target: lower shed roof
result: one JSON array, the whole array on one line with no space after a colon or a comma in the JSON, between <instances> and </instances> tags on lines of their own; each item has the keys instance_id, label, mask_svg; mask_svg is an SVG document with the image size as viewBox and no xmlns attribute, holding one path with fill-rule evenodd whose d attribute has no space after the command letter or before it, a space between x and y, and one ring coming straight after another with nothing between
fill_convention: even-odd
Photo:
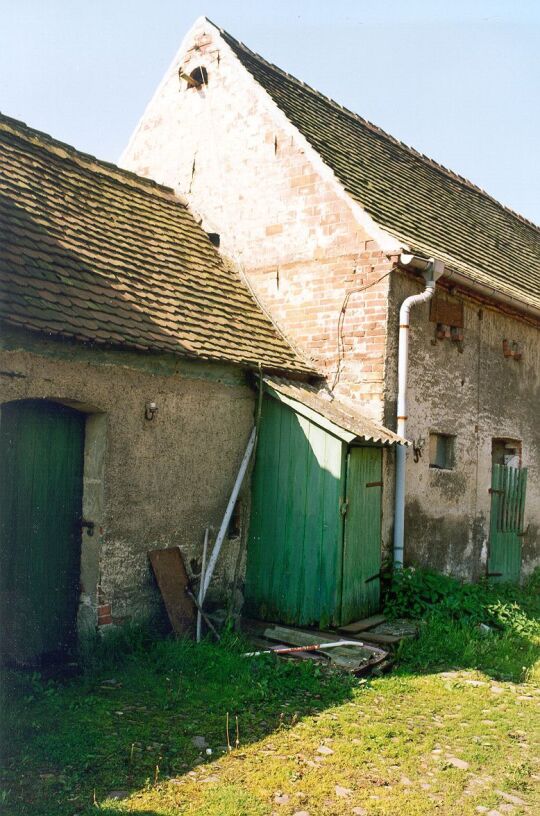
<instances>
[{"instance_id":1,"label":"lower shed roof","mask_svg":"<svg viewBox=\"0 0 540 816\"><path fill-rule=\"evenodd\" d=\"M288 380L283 378L266 376L263 380L265 389L268 393L331 432L348 443L363 440L380 445L411 444L406 440L387 428L364 416L354 408L333 397L332 395L306 383Z\"/></svg>"}]
</instances>

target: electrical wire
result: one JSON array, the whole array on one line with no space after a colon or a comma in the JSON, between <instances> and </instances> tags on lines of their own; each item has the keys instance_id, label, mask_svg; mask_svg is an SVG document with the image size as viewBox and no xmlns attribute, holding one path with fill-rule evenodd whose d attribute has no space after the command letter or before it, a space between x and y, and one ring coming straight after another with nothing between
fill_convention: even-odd
<instances>
[{"instance_id":1,"label":"electrical wire","mask_svg":"<svg viewBox=\"0 0 540 816\"><path fill-rule=\"evenodd\" d=\"M339 381L342 371L342 364L345 354L343 335L343 329L346 312L350 297L354 294L365 291L383 280L390 275L390 270L378 279L364 286L351 289L346 292L338 319L337 332L337 346L338 358L335 376L330 390L333 391Z\"/></svg>"}]
</instances>

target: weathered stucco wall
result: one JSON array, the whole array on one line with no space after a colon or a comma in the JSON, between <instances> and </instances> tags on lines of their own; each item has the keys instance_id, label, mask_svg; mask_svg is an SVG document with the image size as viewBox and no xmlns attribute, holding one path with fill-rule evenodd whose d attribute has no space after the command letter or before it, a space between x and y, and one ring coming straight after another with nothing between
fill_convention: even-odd
<instances>
[{"instance_id":1,"label":"weathered stucco wall","mask_svg":"<svg viewBox=\"0 0 540 816\"><path fill-rule=\"evenodd\" d=\"M523 574L540 564L540 436L538 423L540 402L540 333L536 327L480 303L465 299L463 342L436 339L436 324L429 319L430 304L415 306L411 312L409 375L408 437L423 446L421 459L415 463L413 450L408 451L405 550L407 562L426 565L470 579L486 574L490 514L491 458L493 437L522 440L522 464L529 469L525 517L528 533L523 539ZM397 343L399 306L405 297L422 290L422 282L396 272L392 277L389 307L389 356L395 362L389 369L386 399L386 418L390 423L395 416ZM429 431L455 435L455 465L450 471L429 468ZM504 339L519 343L524 353L520 361L503 356Z\"/></svg>"},{"instance_id":2,"label":"weathered stucco wall","mask_svg":"<svg viewBox=\"0 0 540 816\"><path fill-rule=\"evenodd\" d=\"M221 234L221 251L242 267L255 292L284 332L333 382L339 365L340 374L335 391L342 397L362 400L362 411L382 420L388 275L391 265L377 240L379 231L337 184L331 172L241 64L211 24L203 21L189 34L146 111L121 160L123 166L171 186L186 197L194 211L201 214L205 230ZM202 64L208 71L208 86L200 89L191 88L177 75L180 65L188 73Z\"/></svg>"},{"instance_id":3,"label":"weathered stucco wall","mask_svg":"<svg viewBox=\"0 0 540 816\"><path fill-rule=\"evenodd\" d=\"M253 423L254 396L241 369L201 362L189 362L158 355L153 357L125 352L99 351L17 333L3 339L0 355L0 403L18 399L43 398L64 402L87 413L83 512L101 528L92 538L84 532L82 546L80 627L95 626L97 619L103 625L159 615L161 606L146 555L148 549L180 545L189 572L198 573L205 525L219 527ZM239 546L239 540L225 544L210 591L210 599L223 598L231 585ZM145 403L152 401L158 404L157 418L151 422L145 419Z\"/></svg>"}]
</instances>

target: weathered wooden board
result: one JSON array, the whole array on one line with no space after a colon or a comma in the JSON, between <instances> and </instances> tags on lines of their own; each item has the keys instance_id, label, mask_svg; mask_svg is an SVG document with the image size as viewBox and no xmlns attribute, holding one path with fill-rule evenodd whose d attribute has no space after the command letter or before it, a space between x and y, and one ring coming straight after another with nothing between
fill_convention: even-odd
<instances>
[{"instance_id":1,"label":"weathered wooden board","mask_svg":"<svg viewBox=\"0 0 540 816\"><path fill-rule=\"evenodd\" d=\"M362 632L362 639L371 643L385 645L395 644L407 636L375 633L371 631ZM407 637L411 637L408 634Z\"/></svg>"},{"instance_id":2,"label":"weathered wooden board","mask_svg":"<svg viewBox=\"0 0 540 816\"><path fill-rule=\"evenodd\" d=\"M186 593L189 580L179 546L170 548L148 551L148 556L154 572L165 606L169 620L175 635L184 635L193 633L196 617L196 607Z\"/></svg>"},{"instance_id":3,"label":"weathered wooden board","mask_svg":"<svg viewBox=\"0 0 540 816\"><path fill-rule=\"evenodd\" d=\"M370 629L384 622L386 617L382 615L375 615L349 624L339 628L339 631L348 634L356 634Z\"/></svg>"}]
</instances>

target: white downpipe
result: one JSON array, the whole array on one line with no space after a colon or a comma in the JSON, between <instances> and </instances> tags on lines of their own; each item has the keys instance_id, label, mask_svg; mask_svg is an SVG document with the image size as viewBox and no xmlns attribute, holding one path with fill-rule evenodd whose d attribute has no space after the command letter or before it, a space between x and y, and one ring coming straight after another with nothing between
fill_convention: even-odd
<instances>
[{"instance_id":1,"label":"white downpipe","mask_svg":"<svg viewBox=\"0 0 540 816\"><path fill-rule=\"evenodd\" d=\"M407 393L408 371L409 333L410 310L414 305L428 301L434 294L436 283L436 278L440 276L444 267L430 258L425 270L426 280L426 287L422 293L407 297L401 305L399 315L398 375L397 424L397 434L406 439L407 417ZM404 523L406 472L406 459L407 447L403 445L396 445L396 473L394 527L393 556L394 567L400 569L403 565L404 543Z\"/></svg>"},{"instance_id":2,"label":"white downpipe","mask_svg":"<svg viewBox=\"0 0 540 816\"><path fill-rule=\"evenodd\" d=\"M204 601L216 564L228 527L233 510L236 502L254 449L257 436L257 426L255 425L250 436L235 482L216 540L215 544L206 569L202 583L202 600ZM201 592L198 599L201 600Z\"/></svg>"}]
</instances>

